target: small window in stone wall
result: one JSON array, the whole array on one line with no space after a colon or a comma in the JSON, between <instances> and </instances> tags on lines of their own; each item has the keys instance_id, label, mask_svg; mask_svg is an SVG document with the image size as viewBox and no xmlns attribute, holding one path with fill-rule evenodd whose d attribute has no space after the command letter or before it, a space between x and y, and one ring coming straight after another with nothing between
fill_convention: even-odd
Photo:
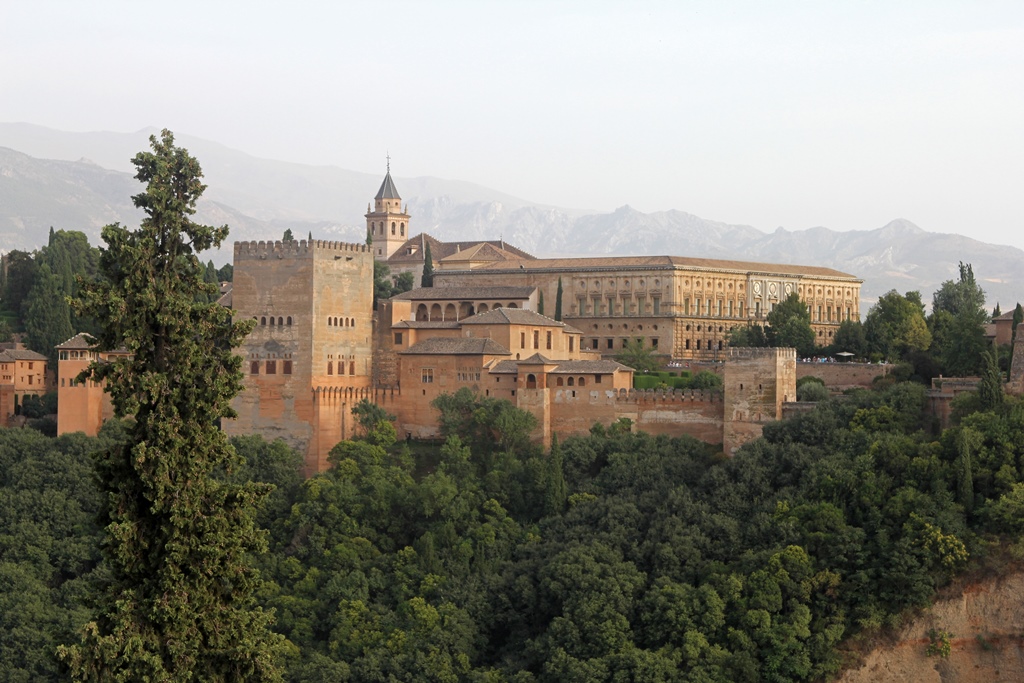
<instances>
[{"instance_id":1,"label":"small window in stone wall","mask_svg":"<svg viewBox=\"0 0 1024 683\"><path fill-rule=\"evenodd\" d=\"M286 375L292 374L292 361L286 359L283 363L282 373Z\"/></svg>"},{"instance_id":2,"label":"small window in stone wall","mask_svg":"<svg viewBox=\"0 0 1024 683\"><path fill-rule=\"evenodd\" d=\"M276 361L272 360L268 360L266 363L266 374L270 375L271 374L276 374Z\"/></svg>"},{"instance_id":3,"label":"small window in stone wall","mask_svg":"<svg viewBox=\"0 0 1024 683\"><path fill-rule=\"evenodd\" d=\"M401 345L403 342L403 334L400 332L396 332L394 335L394 341L395 345Z\"/></svg>"},{"instance_id":4,"label":"small window in stone wall","mask_svg":"<svg viewBox=\"0 0 1024 683\"><path fill-rule=\"evenodd\" d=\"M329 361L327 365L327 375L333 375L333 361Z\"/></svg>"},{"instance_id":5,"label":"small window in stone wall","mask_svg":"<svg viewBox=\"0 0 1024 683\"><path fill-rule=\"evenodd\" d=\"M594 380L596 385L602 383L602 376L600 375L595 375Z\"/></svg>"},{"instance_id":6,"label":"small window in stone wall","mask_svg":"<svg viewBox=\"0 0 1024 683\"><path fill-rule=\"evenodd\" d=\"M349 374L354 376L355 374L355 363L354 361L350 361L349 366Z\"/></svg>"},{"instance_id":7,"label":"small window in stone wall","mask_svg":"<svg viewBox=\"0 0 1024 683\"><path fill-rule=\"evenodd\" d=\"M259 361L252 361L250 364L250 374L255 375L259 375Z\"/></svg>"}]
</instances>

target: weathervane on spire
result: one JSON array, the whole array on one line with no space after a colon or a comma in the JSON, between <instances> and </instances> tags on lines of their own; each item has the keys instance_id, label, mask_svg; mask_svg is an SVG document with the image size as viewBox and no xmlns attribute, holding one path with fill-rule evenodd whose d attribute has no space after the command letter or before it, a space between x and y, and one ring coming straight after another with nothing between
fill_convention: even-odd
<instances>
[{"instance_id":1,"label":"weathervane on spire","mask_svg":"<svg viewBox=\"0 0 1024 683\"><path fill-rule=\"evenodd\" d=\"M390 155L388 150L386 158L387 160L387 171L389 174L390 170Z\"/></svg>"}]
</instances>

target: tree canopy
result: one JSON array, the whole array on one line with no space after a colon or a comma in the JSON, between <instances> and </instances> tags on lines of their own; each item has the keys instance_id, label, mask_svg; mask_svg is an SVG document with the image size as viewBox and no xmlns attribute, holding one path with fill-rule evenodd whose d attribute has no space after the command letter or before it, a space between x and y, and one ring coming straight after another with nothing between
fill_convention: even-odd
<instances>
[{"instance_id":1,"label":"tree canopy","mask_svg":"<svg viewBox=\"0 0 1024 683\"><path fill-rule=\"evenodd\" d=\"M220 244L229 231L192 222L196 202L204 189L199 164L165 131L150 138L152 151L140 153L132 160L146 189L132 200L146 215L137 231L114 224L102 229L106 247L99 262L104 277L85 287L75 310L96 317L103 327L97 338L99 350L125 349L132 355L108 364L94 363L86 373L92 381L105 382L117 415L134 417L125 442L98 453L95 466L101 492L100 523L105 533L104 558L108 574L93 622L87 623L81 644L61 648L61 655L77 680L162 680L175 681L276 680L280 676L273 656L281 639L270 632L271 617L254 602L260 583L247 554L265 548L263 536L254 525L256 510L269 488L255 483L228 483L214 474L234 469L240 461L218 426L219 418L233 416L229 403L241 388L240 358L231 352L251 329L251 322L233 323L229 311L208 300L214 286L205 282L196 253Z\"/></svg>"}]
</instances>

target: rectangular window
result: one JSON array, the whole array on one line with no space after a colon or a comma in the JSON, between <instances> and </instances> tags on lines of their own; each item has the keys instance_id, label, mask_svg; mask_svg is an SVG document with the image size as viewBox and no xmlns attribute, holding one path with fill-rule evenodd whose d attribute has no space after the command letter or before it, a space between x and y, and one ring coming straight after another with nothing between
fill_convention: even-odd
<instances>
[{"instance_id":1,"label":"rectangular window","mask_svg":"<svg viewBox=\"0 0 1024 683\"><path fill-rule=\"evenodd\" d=\"M646 312L646 298L638 298L638 314L643 316Z\"/></svg>"},{"instance_id":2,"label":"rectangular window","mask_svg":"<svg viewBox=\"0 0 1024 683\"><path fill-rule=\"evenodd\" d=\"M539 349L539 330L534 330L533 333L533 348L535 349Z\"/></svg>"},{"instance_id":3,"label":"rectangular window","mask_svg":"<svg viewBox=\"0 0 1024 683\"><path fill-rule=\"evenodd\" d=\"M266 374L270 375L272 374L276 374L276 361L272 360L268 360L266 363Z\"/></svg>"},{"instance_id":4,"label":"rectangular window","mask_svg":"<svg viewBox=\"0 0 1024 683\"><path fill-rule=\"evenodd\" d=\"M569 337L569 350L570 352L574 351L574 337L570 336Z\"/></svg>"},{"instance_id":5,"label":"rectangular window","mask_svg":"<svg viewBox=\"0 0 1024 683\"><path fill-rule=\"evenodd\" d=\"M579 314L583 316L586 312L586 301L585 297L578 297L578 304Z\"/></svg>"},{"instance_id":6,"label":"rectangular window","mask_svg":"<svg viewBox=\"0 0 1024 683\"><path fill-rule=\"evenodd\" d=\"M684 298L684 315L690 315L690 301L689 297L685 297L687 298Z\"/></svg>"},{"instance_id":7,"label":"rectangular window","mask_svg":"<svg viewBox=\"0 0 1024 683\"><path fill-rule=\"evenodd\" d=\"M600 347L598 345L598 341L595 337L594 339L592 339L591 349L596 350Z\"/></svg>"},{"instance_id":8,"label":"rectangular window","mask_svg":"<svg viewBox=\"0 0 1024 683\"><path fill-rule=\"evenodd\" d=\"M701 301L698 297L696 300L695 298L695 310L694 315L699 316L701 315Z\"/></svg>"},{"instance_id":9,"label":"rectangular window","mask_svg":"<svg viewBox=\"0 0 1024 683\"><path fill-rule=\"evenodd\" d=\"M655 297L653 300L653 315L660 315L661 309L660 297Z\"/></svg>"},{"instance_id":10,"label":"rectangular window","mask_svg":"<svg viewBox=\"0 0 1024 683\"><path fill-rule=\"evenodd\" d=\"M521 349L526 347L526 339L525 332L521 332L520 345Z\"/></svg>"},{"instance_id":11,"label":"rectangular window","mask_svg":"<svg viewBox=\"0 0 1024 683\"><path fill-rule=\"evenodd\" d=\"M708 298L706 302L706 315L710 317L712 314L712 299Z\"/></svg>"},{"instance_id":12,"label":"rectangular window","mask_svg":"<svg viewBox=\"0 0 1024 683\"><path fill-rule=\"evenodd\" d=\"M421 373L421 383L433 383L434 377L433 372L433 368L422 368Z\"/></svg>"},{"instance_id":13,"label":"rectangular window","mask_svg":"<svg viewBox=\"0 0 1024 683\"><path fill-rule=\"evenodd\" d=\"M734 303L731 299L728 303L728 317L733 317L734 315Z\"/></svg>"},{"instance_id":14,"label":"rectangular window","mask_svg":"<svg viewBox=\"0 0 1024 683\"><path fill-rule=\"evenodd\" d=\"M595 375L594 380L595 384L599 384L602 383L602 376L600 375Z\"/></svg>"},{"instance_id":15,"label":"rectangular window","mask_svg":"<svg viewBox=\"0 0 1024 683\"><path fill-rule=\"evenodd\" d=\"M610 338L606 340L606 348L609 349L614 349L613 344L614 340Z\"/></svg>"},{"instance_id":16,"label":"rectangular window","mask_svg":"<svg viewBox=\"0 0 1024 683\"><path fill-rule=\"evenodd\" d=\"M288 375L292 374L292 360L284 360L283 363L283 374Z\"/></svg>"},{"instance_id":17,"label":"rectangular window","mask_svg":"<svg viewBox=\"0 0 1024 683\"><path fill-rule=\"evenodd\" d=\"M608 301L608 316L614 316L615 314L614 298L609 296Z\"/></svg>"},{"instance_id":18,"label":"rectangular window","mask_svg":"<svg viewBox=\"0 0 1024 683\"><path fill-rule=\"evenodd\" d=\"M354 376L356 374L355 371L355 363L354 361L350 361L349 366L349 374Z\"/></svg>"},{"instance_id":19,"label":"rectangular window","mask_svg":"<svg viewBox=\"0 0 1024 683\"><path fill-rule=\"evenodd\" d=\"M250 364L250 374L255 375L259 375L259 361L252 361Z\"/></svg>"},{"instance_id":20,"label":"rectangular window","mask_svg":"<svg viewBox=\"0 0 1024 683\"><path fill-rule=\"evenodd\" d=\"M657 338L653 338L651 340L653 350L658 348L659 339Z\"/></svg>"},{"instance_id":21,"label":"rectangular window","mask_svg":"<svg viewBox=\"0 0 1024 683\"><path fill-rule=\"evenodd\" d=\"M700 350L701 348L701 340L699 339L697 340L696 341L696 350Z\"/></svg>"},{"instance_id":22,"label":"rectangular window","mask_svg":"<svg viewBox=\"0 0 1024 683\"><path fill-rule=\"evenodd\" d=\"M686 340L685 341L685 349L688 350L689 350L691 345L691 341L688 339Z\"/></svg>"},{"instance_id":23,"label":"rectangular window","mask_svg":"<svg viewBox=\"0 0 1024 683\"><path fill-rule=\"evenodd\" d=\"M403 333L399 332L395 332L397 333L394 333L394 341L395 345L401 345L403 342Z\"/></svg>"},{"instance_id":24,"label":"rectangular window","mask_svg":"<svg viewBox=\"0 0 1024 683\"><path fill-rule=\"evenodd\" d=\"M722 317L723 311L723 300L719 299L717 302L717 315L718 317Z\"/></svg>"},{"instance_id":25,"label":"rectangular window","mask_svg":"<svg viewBox=\"0 0 1024 683\"><path fill-rule=\"evenodd\" d=\"M547 330L546 335L546 349L550 350L551 348L552 350L552 332Z\"/></svg>"}]
</instances>

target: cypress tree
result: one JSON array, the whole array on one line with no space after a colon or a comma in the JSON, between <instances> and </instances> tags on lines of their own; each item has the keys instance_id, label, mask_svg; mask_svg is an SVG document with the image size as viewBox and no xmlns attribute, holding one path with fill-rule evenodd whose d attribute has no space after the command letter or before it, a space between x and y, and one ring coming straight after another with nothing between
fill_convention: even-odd
<instances>
[{"instance_id":1,"label":"cypress tree","mask_svg":"<svg viewBox=\"0 0 1024 683\"><path fill-rule=\"evenodd\" d=\"M568 498L568 487L564 477L563 458L557 436L552 434L552 443L548 461L545 497L545 512L549 515L559 514L564 511L566 502Z\"/></svg>"},{"instance_id":2,"label":"cypress tree","mask_svg":"<svg viewBox=\"0 0 1024 683\"><path fill-rule=\"evenodd\" d=\"M281 680L273 657L283 640L268 629L273 618L256 605L253 597L261 582L246 560L250 553L265 550L266 540L253 522L258 506L269 491L263 484L228 484L222 475L240 465L238 456L216 424L220 418L233 416L229 401L241 390L241 359L231 352L251 329L251 321L233 322L230 312L198 295L213 293L195 253L221 244L229 230L196 224L190 219L203 189L200 166L164 129L160 138L150 137L152 149L132 159L146 190L132 200L146 215L134 232L115 224L102 229L107 246L100 261L104 278L83 288L75 307L98 318L104 331L96 337L99 350L126 348L131 357L90 367L82 376L105 382L117 416L135 416L125 442L95 455L96 475L101 491L100 523L105 532L104 553L108 574L94 620L87 624L80 644L58 648L75 681L254 681Z\"/></svg>"},{"instance_id":3,"label":"cypress tree","mask_svg":"<svg viewBox=\"0 0 1024 683\"><path fill-rule=\"evenodd\" d=\"M26 298L24 320L27 337L27 346L31 349L47 356L52 364L56 362L56 346L73 336L71 320L71 311L61 276L53 272L48 264L42 263L39 267L31 290Z\"/></svg>"},{"instance_id":4,"label":"cypress tree","mask_svg":"<svg viewBox=\"0 0 1024 683\"><path fill-rule=\"evenodd\" d=\"M283 234L282 241L286 242L290 241L294 241L294 237L291 229L287 228Z\"/></svg>"},{"instance_id":5,"label":"cypress tree","mask_svg":"<svg viewBox=\"0 0 1024 683\"><path fill-rule=\"evenodd\" d=\"M543 290L540 290L538 300L538 313L544 316L544 295Z\"/></svg>"},{"instance_id":6,"label":"cypress tree","mask_svg":"<svg viewBox=\"0 0 1024 683\"><path fill-rule=\"evenodd\" d=\"M562 278L559 276L557 287L554 318L557 322L562 320L562 307L563 289Z\"/></svg>"},{"instance_id":7,"label":"cypress tree","mask_svg":"<svg viewBox=\"0 0 1024 683\"><path fill-rule=\"evenodd\" d=\"M433 287L433 282L434 266L433 266L430 242L428 240L425 247L424 264L421 281L421 287Z\"/></svg>"}]
</instances>

